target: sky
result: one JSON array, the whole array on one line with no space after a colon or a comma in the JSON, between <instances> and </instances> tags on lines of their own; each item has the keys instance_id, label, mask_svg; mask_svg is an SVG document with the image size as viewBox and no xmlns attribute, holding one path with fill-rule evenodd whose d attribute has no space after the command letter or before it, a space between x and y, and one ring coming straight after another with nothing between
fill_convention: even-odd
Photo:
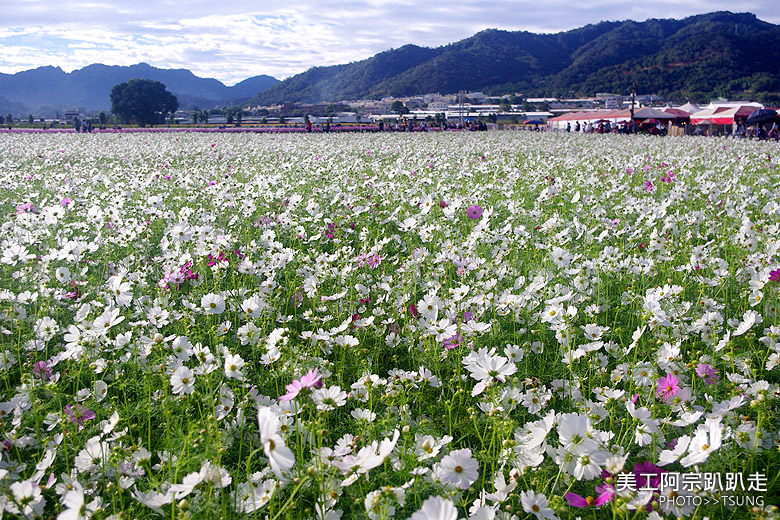
<instances>
[{"instance_id":1,"label":"sky","mask_svg":"<svg viewBox=\"0 0 780 520\"><path fill-rule=\"evenodd\" d=\"M641 1L611 0L403 0L347 0L336 2L324 0L205 0L0 0L0 73L13 73L46 65L58 66L67 72L92 64L130 65L142 62L161 68L187 68L198 76L215 78L230 86L250 76L266 74L282 79L316 66L347 63L367 58L379 52L409 44L434 47L460 40L488 28L552 33L602 21L643 20L651 18L678 18L720 10L751 12L764 21L780 24L777 0L649 0Z\"/></svg>"}]
</instances>

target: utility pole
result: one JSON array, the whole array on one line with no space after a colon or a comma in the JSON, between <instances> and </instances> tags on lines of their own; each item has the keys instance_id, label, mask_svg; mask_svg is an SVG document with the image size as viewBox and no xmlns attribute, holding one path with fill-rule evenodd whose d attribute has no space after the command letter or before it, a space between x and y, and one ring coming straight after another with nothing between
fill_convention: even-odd
<instances>
[{"instance_id":1,"label":"utility pole","mask_svg":"<svg viewBox=\"0 0 780 520\"><path fill-rule=\"evenodd\" d=\"M463 94L464 94L463 90L459 90L459 104L460 124L462 129L464 126L464 120L463 109L464 111Z\"/></svg>"},{"instance_id":2,"label":"utility pole","mask_svg":"<svg viewBox=\"0 0 780 520\"><path fill-rule=\"evenodd\" d=\"M636 87L636 83L634 81L632 84L631 111L630 109L631 121L631 134L635 133L635 123L634 119L635 109Z\"/></svg>"}]
</instances>

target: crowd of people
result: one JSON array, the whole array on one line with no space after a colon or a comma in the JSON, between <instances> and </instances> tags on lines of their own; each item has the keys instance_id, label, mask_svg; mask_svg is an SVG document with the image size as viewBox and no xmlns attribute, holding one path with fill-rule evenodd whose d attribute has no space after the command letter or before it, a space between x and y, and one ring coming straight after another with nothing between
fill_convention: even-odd
<instances>
[{"instance_id":1,"label":"crowd of people","mask_svg":"<svg viewBox=\"0 0 780 520\"><path fill-rule=\"evenodd\" d=\"M605 121L589 122L582 125L578 120L573 128L571 123L567 123L566 131L569 132L573 131L577 133L594 133L599 134L610 133L627 134L632 133L632 129L631 125L626 122L617 123L613 125L610 121ZM657 132L666 131L661 125L656 125L662 128L657 128ZM636 133L637 129L636 124L634 126L633 133ZM651 128L649 133L653 133L655 127Z\"/></svg>"},{"instance_id":2,"label":"crowd of people","mask_svg":"<svg viewBox=\"0 0 780 520\"><path fill-rule=\"evenodd\" d=\"M776 141L780 140L780 130L777 123L773 123L769 130L762 124L748 127L745 121L740 121L734 125L732 136L738 138L756 139L761 141L766 140L772 140Z\"/></svg>"}]
</instances>

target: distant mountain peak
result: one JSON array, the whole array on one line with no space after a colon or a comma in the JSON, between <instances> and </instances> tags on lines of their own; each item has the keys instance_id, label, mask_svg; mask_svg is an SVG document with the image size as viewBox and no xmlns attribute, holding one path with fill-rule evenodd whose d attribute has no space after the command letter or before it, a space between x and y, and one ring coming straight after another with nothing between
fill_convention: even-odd
<instances>
[{"instance_id":1,"label":"distant mountain peak","mask_svg":"<svg viewBox=\"0 0 780 520\"><path fill-rule=\"evenodd\" d=\"M233 105L249 98L278 82L275 78L265 75L248 78L236 85L229 87L215 79L198 77L187 69L162 69L143 62L129 66L107 65L98 62L66 74L60 67L44 66L14 74L0 74L0 89L4 102L15 115L24 116L31 112L36 116L52 115L56 111L62 112L77 107L82 107L87 111L110 110L110 92L114 85L133 79L151 79L164 83L169 90L179 97L180 106L185 107L191 104L197 104L202 108ZM56 89L51 88L53 80L58 85Z\"/></svg>"}]
</instances>

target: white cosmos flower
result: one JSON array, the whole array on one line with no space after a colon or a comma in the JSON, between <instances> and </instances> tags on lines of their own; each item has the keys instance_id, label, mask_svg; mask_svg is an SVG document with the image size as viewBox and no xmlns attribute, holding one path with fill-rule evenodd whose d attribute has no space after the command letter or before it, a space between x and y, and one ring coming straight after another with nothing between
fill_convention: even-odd
<instances>
[{"instance_id":1,"label":"white cosmos flower","mask_svg":"<svg viewBox=\"0 0 780 520\"><path fill-rule=\"evenodd\" d=\"M663 450L659 455L659 460L657 464L660 466L664 466L677 461L686 451L691 441L691 436L683 435L677 439L677 442L673 450Z\"/></svg>"},{"instance_id":2,"label":"white cosmos flower","mask_svg":"<svg viewBox=\"0 0 780 520\"><path fill-rule=\"evenodd\" d=\"M55 272L55 278L61 283L65 284L69 282L71 278L71 273L69 269L63 266L56 269Z\"/></svg>"},{"instance_id":3,"label":"white cosmos flower","mask_svg":"<svg viewBox=\"0 0 780 520\"><path fill-rule=\"evenodd\" d=\"M108 281L109 289L111 294L115 299L117 306L122 307L129 306L132 301L133 295L131 291L131 286L129 282L124 281L124 273L110 277Z\"/></svg>"},{"instance_id":4,"label":"white cosmos flower","mask_svg":"<svg viewBox=\"0 0 780 520\"><path fill-rule=\"evenodd\" d=\"M57 517L57 520L79 520L91 518L95 511L102 503L102 499L99 497L89 504L85 504L85 495L83 486L77 481L73 481L71 485L71 489L66 493L62 499L62 503L65 508Z\"/></svg>"},{"instance_id":5,"label":"white cosmos flower","mask_svg":"<svg viewBox=\"0 0 780 520\"><path fill-rule=\"evenodd\" d=\"M473 457L470 449L466 448L453 451L441 459L439 476L442 481L453 486L463 490L467 489L479 478L479 464Z\"/></svg>"},{"instance_id":6,"label":"white cosmos flower","mask_svg":"<svg viewBox=\"0 0 780 520\"><path fill-rule=\"evenodd\" d=\"M426 499L419 510L412 514L409 520L457 520L458 516L457 510L453 502L438 496L434 496Z\"/></svg>"},{"instance_id":7,"label":"white cosmos flower","mask_svg":"<svg viewBox=\"0 0 780 520\"><path fill-rule=\"evenodd\" d=\"M107 393L108 385L102 380L96 380L93 386L93 389L96 401L100 402L106 397Z\"/></svg>"},{"instance_id":8,"label":"white cosmos flower","mask_svg":"<svg viewBox=\"0 0 780 520\"><path fill-rule=\"evenodd\" d=\"M685 468L706 461L710 454L718 450L721 446L722 438L720 419L708 419L706 423L700 426L688 447L688 454L679 461Z\"/></svg>"},{"instance_id":9,"label":"white cosmos flower","mask_svg":"<svg viewBox=\"0 0 780 520\"><path fill-rule=\"evenodd\" d=\"M343 406L346 402L348 395L346 392L342 391L338 384L330 387L324 387L313 391L311 396L316 405L317 409L325 411L335 410L335 408Z\"/></svg>"},{"instance_id":10,"label":"white cosmos flower","mask_svg":"<svg viewBox=\"0 0 780 520\"><path fill-rule=\"evenodd\" d=\"M53 338L59 331L59 327L56 321L50 317L46 316L39 319L34 326L34 331L37 338L45 342L47 342Z\"/></svg>"},{"instance_id":11,"label":"white cosmos flower","mask_svg":"<svg viewBox=\"0 0 780 520\"><path fill-rule=\"evenodd\" d=\"M177 395L186 394L190 394L194 392L195 375L191 369L185 366L181 366L175 370L175 371L171 376L171 384L173 393Z\"/></svg>"},{"instance_id":12,"label":"white cosmos flower","mask_svg":"<svg viewBox=\"0 0 780 520\"><path fill-rule=\"evenodd\" d=\"M42 495L42 491L40 486L33 483L31 479L15 482L10 485L10 489L13 499L8 501L5 506L7 511L13 514L21 515L31 519L42 515L46 502Z\"/></svg>"},{"instance_id":13,"label":"white cosmos flower","mask_svg":"<svg viewBox=\"0 0 780 520\"><path fill-rule=\"evenodd\" d=\"M95 336L105 336L112 326L117 325L125 320L125 316L120 316L120 309L106 309L93 323L89 332Z\"/></svg>"},{"instance_id":14,"label":"white cosmos flower","mask_svg":"<svg viewBox=\"0 0 780 520\"><path fill-rule=\"evenodd\" d=\"M438 442L433 436L416 434L415 437L415 453L418 461L421 461L438 456L442 448L454 439L450 436L445 436Z\"/></svg>"},{"instance_id":15,"label":"white cosmos flower","mask_svg":"<svg viewBox=\"0 0 780 520\"><path fill-rule=\"evenodd\" d=\"M232 483L232 478L226 469L207 460L203 464L199 473L201 478L204 482L207 481L215 487L220 489L228 486Z\"/></svg>"},{"instance_id":16,"label":"white cosmos flower","mask_svg":"<svg viewBox=\"0 0 780 520\"><path fill-rule=\"evenodd\" d=\"M291 450L285 445L284 440L279 434L279 430L280 422L278 416L268 407L259 407L258 416L258 421L261 439L266 457L268 458L272 469L277 478L282 478L282 474L292 468L295 463L295 457Z\"/></svg>"},{"instance_id":17,"label":"white cosmos flower","mask_svg":"<svg viewBox=\"0 0 780 520\"><path fill-rule=\"evenodd\" d=\"M261 318L263 311L267 306L265 302L261 298L257 293L249 298L243 301L241 305L242 311L253 318Z\"/></svg>"},{"instance_id":18,"label":"white cosmos flower","mask_svg":"<svg viewBox=\"0 0 780 520\"><path fill-rule=\"evenodd\" d=\"M227 354L225 358L225 373L228 378L242 379L244 376L241 370L245 366L245 362L239 354Z\"/></svg>"},{"instance_id":19,"label":"white cosmos flower","mask_svg":"<svg viewBox=\"0 0 780 520\"><path fill-rule=\"evenodd\" d=\"M755 311L751 310L747 310L743 316L742 322L738 325L736 329L733 333L733 336L739 336L745 333L756 324L762 323L762 316Z\"/></svg>"},{"instance_id":20,"label":"white cosmos flower","mask_svg":"<svg viewBox=\"0 0 780 520\"><path fill-rule=\"evenodd\" d=\"M558 419L558 432L560 444L567 450L572 450L581 443L588 439L589 433L591 429L591 422L588 416L575 413L568 413L561 415Z\"/></svg>"},{"instance_id":21,"label":"white cosmos flower","mask_svg":"<svg viewBox=\"0 0 780 520\"><path fill-rule=\"evenodd\" d=\"M370 423L374 421L376 417L376 414L370 410L358 408L352 411L351 411L350 415L357 420L364 420Z\"/></svg>"},{"instance_id":22,"label":"white cosmos flower","mask_svg":"<svg viewBox=\"0 0 780 520\"><path fill-rule=\"evenodd\" d=\"M260 509L272 499L277 487L277 481L270 479L264 480L261 485L259 481L255 482L253 477L253 481L239 484L235 492L236 500L236 512L249 514Z\"/></svg>"},{"instance_id":23,"label":"white cosmos flower","mask_svg":"<svg viewBox=\"0 0 780 520\"><path fill-rule=\"evenodd\" d=\"M546 496L540 493L538 494L530 490L521 492L521 503L523 508L526 513L533 514L536 518L541 519L557 520L557 517L552 509L547 506L549 506L549 502Z\"/></svg>"},{"instance_id":24,"label":"white cosmos flower","mask_svg":"<svg viewBox=\"0 0 780 520\"><path fill-rule=\"evenodd\" d=\"M8 265L15 266L19 263L25 263L29 260L34 259L35 255L30 253L25 246L14 243L9 246L3 251L3 255L0 261L1 262Z\"/></svg>"},{"instance_id":25,"label":"white cosmos flower","mask_svg":"<svg viewBox=\"0 0 780 520\"><path fill-rule=\"evenodd\" d=\"M202 482L204 477L202 472L193 472L186 475L183 480L182 484L175 484L171 485L170 490L171 492L175 493L175 499L179 500L189 495L194 490L196 486Z\"/></svg>"},{"instance_id":26,"label":"white cosmos flower","mask_svg":"<svg viewBox=\"0 0 780 520\"><path fill-rule=\"evenodd\" d=\"M182 243L191 240L194 234L194 230L189 224L185 223L181 223L173 227L170 232L172 242L177 243Z\"/></svg>"},{"instance_id":27,"label":"white cosmos flower","mask_svg":"<svg viewBox=\"0 0 780 520\"><path fill-rule=\"evenodd\" d=\"M506 377L510 376L516 372L517 368L515 364L510 362L505 356L493 355L489 352L480 350L475 357L464 357L463 362L466 368L470 372L471 377L479 381L483 381L497 379L502 382L506 381Z\"/></svg>"},{"instance_id":28,"label":"white cosmos flower","mask_svg":"<svg viewBox=\"0 0 780 520\"><path fill-rule=\"evenodd\" d=\"M204 295L201 300L201 306L207 314L213 314L218 315L225 311L225 298L218 294L210 293L211 294Z\"/></svg>"},{"instance_id":29,"label":"white cosmos flower","mask_svg":"<svg viewBox=\"0 0 780 520\"><path fill-rule=\"evenodd\" d=\"M94 437L88 440L84 448L80 451L75 460L75 466L80 472L93 471L100 471L108 461L111 451L109 443L100 441L98 437Z\"/></svg>"},{"instance_id":30,"label":"white cosmos flower","mask_svg":"<svg viewBox=\"0 0 780 520\"><path fill-rule=\"evenodd\" d=\"M332 465L342 471L344 475L351 476L342 483L345 487L354 482L360 474L366 473L372 469L377 467L384 463L395 447L400 436L400 432L396 429L392 439L385 438L380 442L374 441L370 444L362 448L355 454L345 454L342 459L332 460Z\"/></svg>"},{"instance_id":31,"label":"white cosmos flower","mask_svg":"<svg viewBox=\"0 0 780 520\"><path fill-rule=\"evenodd\" d=\"M156 512L160 515L164 515L164 512L161 506L171 504L175 494L170 490L165 494L160 493L153 490L146 492L141 492L134 488L131 495L139 502Z\"/></svg>"},{"instance_id":32,"label":"white cosmos flower","mask_svg":"<svg viewBox=\"0 0 780 520\"><path fill-rule=\"evenodd\" d=\"M437 319L439 311L443 305L443 302L434 294L430 293L417 303L417 310L428 322L435 322Z\"/></svg>"}]
</instances>

